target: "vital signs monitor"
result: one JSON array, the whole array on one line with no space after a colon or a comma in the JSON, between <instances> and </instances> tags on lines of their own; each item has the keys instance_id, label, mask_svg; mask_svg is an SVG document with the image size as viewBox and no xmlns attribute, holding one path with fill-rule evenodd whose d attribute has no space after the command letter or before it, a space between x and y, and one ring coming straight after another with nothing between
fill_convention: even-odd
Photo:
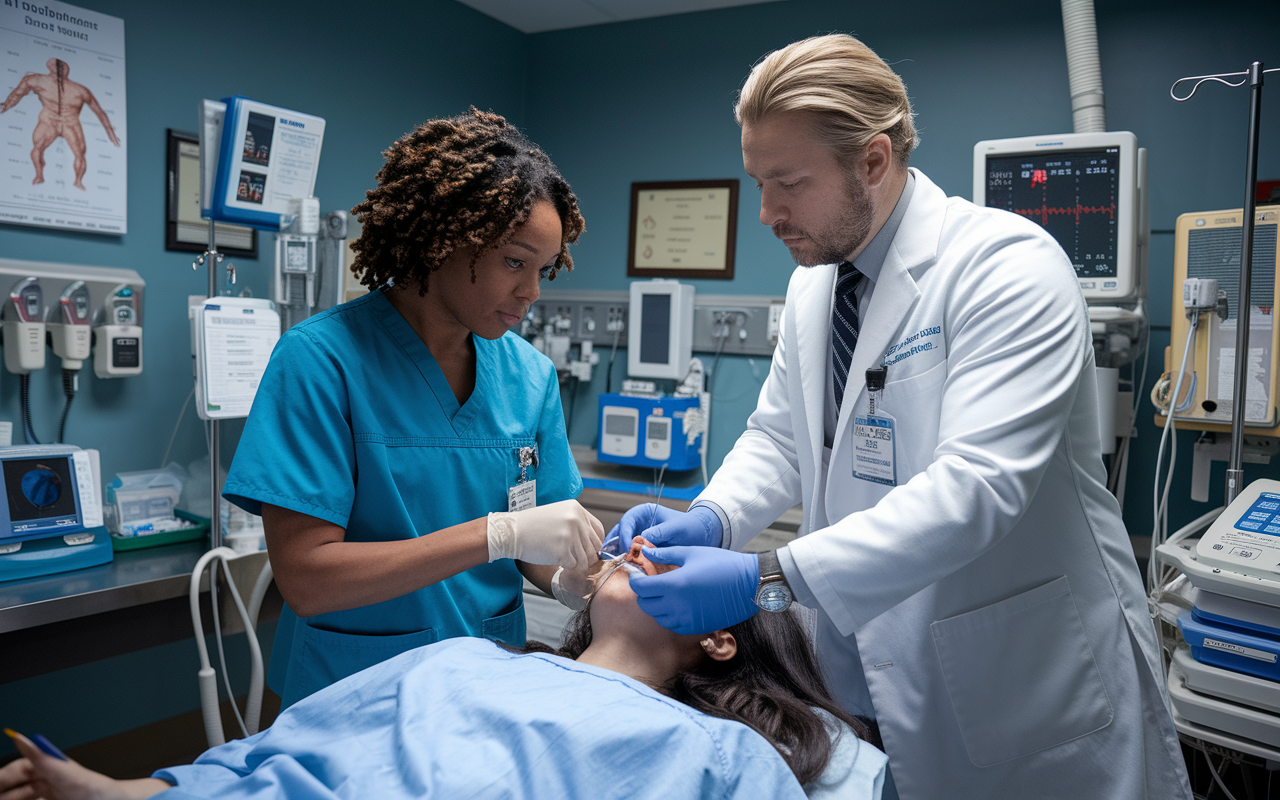
<instances>
[{"instance_id":1,"label":"vital signs monitor","mask_svg":"<svg viewBox=\"0 0 1280 800\"><path fill-rule=\"evenodd\" d=\"M1143 219L1140 188L1144 183L1136 137L1130 131L1026 137L977 142L974 151L974 201L977 205L1003 209L1032 220L1052 234L1072 261L1084 296L1091 302L1127 301L1138 295L1141 288L1137 250Z\"/></svg>"}]
</instances>

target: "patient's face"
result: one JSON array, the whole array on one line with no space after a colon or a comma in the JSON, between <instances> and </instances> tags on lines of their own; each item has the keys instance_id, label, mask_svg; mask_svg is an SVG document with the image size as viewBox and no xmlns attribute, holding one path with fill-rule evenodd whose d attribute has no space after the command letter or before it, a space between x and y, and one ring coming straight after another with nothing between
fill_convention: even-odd
<instances>
[{"instance_id":1,"label":"patient's face","mask_svg":"<svg viewBox=\"0 0 1280 800\"><path fill-rule=\"evenodd\" d=\"M641 551L641 547L652 546L641 537L636 537L628 554L621 559L602 562L598 569L590 577L594 585L590 611L593 630L597 632L619 627L634 633L665 631L655 620L639 608L636 595L630 586L629 577L631 569L638 569L648 575L655 575L678 567L674 565L657 565L648 560Z\"/></svg>"}]
</instances>

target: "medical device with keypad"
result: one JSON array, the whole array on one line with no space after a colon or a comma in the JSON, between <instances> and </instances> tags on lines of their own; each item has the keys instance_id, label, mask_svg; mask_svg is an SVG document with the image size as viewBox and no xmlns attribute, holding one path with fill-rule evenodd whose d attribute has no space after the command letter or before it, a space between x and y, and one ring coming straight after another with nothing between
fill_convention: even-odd
<instances>
[{"instance_id":1,"label":"medical device with keypad","mask_svg":"<svg viewBox=\"0 0 1280 800\"><path fill-rule=\"evenodd\" d=\"M112 560L112 547L109 534L103 524L101 505L97 491L99 470L97 452L68 445L34 445L0 449L0 571L0 581L28 578L103 564Z\"/></svg>"}]
</instances>

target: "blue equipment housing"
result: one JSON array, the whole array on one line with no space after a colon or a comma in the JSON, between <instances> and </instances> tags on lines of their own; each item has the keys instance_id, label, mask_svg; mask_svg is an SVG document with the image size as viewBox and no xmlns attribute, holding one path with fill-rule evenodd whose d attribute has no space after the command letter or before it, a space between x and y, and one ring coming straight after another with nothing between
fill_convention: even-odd
<instances>
[{"instance_id":1,"label":"blue equipment housing","mask_svg":"<svg viewBox=\"0 0 1280 800\"><path fill-rule=\"evenodd\" d=\"M101 522L101 508L95 499L96 512L89 513L83 498L96 497L96 480L87 453L71 445L36 445L0 448L0 581L17 580L100 565L112 561L113 550L109 533L103 525L86 526L86 521Z\"/></svg>"},{"instance_id":2,"label":"blue equipment housing","mask_svg":"<svg viewBox=\"0 0 1280 800\"><path fill-rule=\"evenodd\" d=\"M700 408L700 400L695 397L650 397L619 394L601 394L599 398L598 439L598 460L613 463L678 471L698 468L701 464L701 449L704 433L697 433L691 444L686 434L685 419L689 411Z\"/></svg>"}]
</instances>

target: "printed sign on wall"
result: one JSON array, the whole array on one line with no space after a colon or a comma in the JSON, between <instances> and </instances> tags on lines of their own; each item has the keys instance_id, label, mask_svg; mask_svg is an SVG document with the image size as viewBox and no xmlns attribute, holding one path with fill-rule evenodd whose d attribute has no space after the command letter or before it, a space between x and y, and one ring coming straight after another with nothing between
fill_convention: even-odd
<instances>
[{"instance_id":1,"label":"printed sign on wall","mask_svg":"<svg viewBox=\"0 0 1280 800\"><path fill-rule=\"evenodd\" d=\"M0 222L118 234L127 232L127 185L124 20L52 0L0 0L0 95L5 98L0 108Z\"/></svg>"}]
</instances>

